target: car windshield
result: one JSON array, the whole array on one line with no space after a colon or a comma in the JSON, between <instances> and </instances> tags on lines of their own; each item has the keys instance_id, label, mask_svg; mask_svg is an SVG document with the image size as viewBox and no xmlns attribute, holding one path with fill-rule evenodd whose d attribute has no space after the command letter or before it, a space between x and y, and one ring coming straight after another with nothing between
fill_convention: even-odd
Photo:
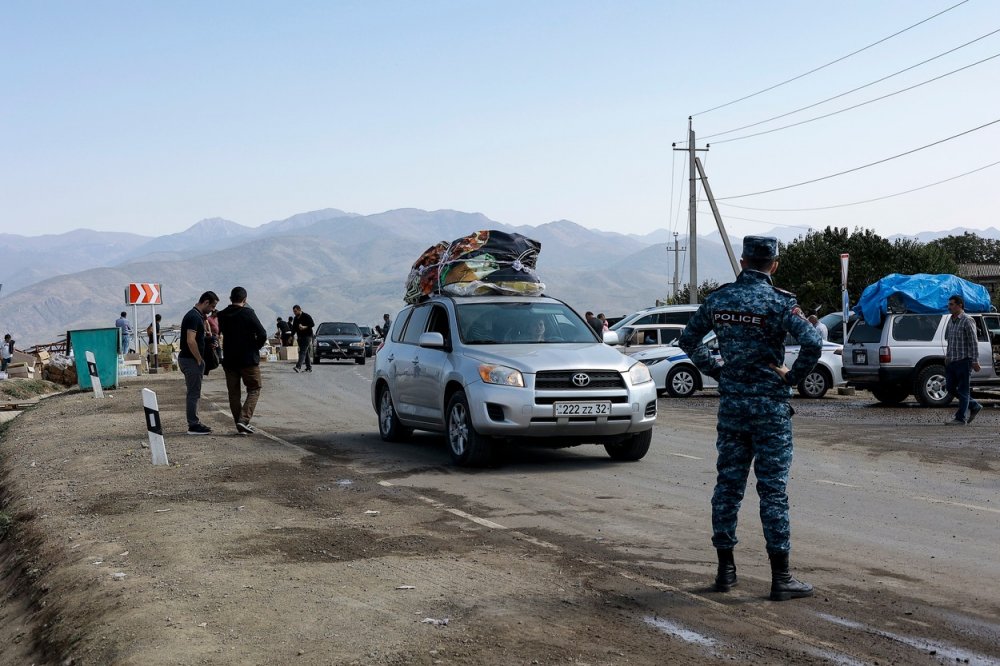
<instances>
[{"instance_id":1,"label":"car windshield","mask_svg":"<svg viewBox=\"0 0 1000 666\"><path fill-rule=\"evenodd\" d=\"M316 335L339 336L354 336L361 337L360 331L356 324L348 323L321 323L317 330Z\"/></svg>"},{"instance_id":2,"label":"car windshield","mask_svg":"<svg viewBox=\"0 0 1000 666\"><path fill-rule=\"evenodd\" d=\"M466 344L527 344L550 343L592 343L597 341L595 332L577 314L564 304L555 302L521 302L475 303L458 304L456 308L458 326L462 341Z\"/></svg>"},{"instance_id":3,"label":"car windshield","mask_svg":"<svg viewBox=\"0 0 1000 666\"><path fill-rule=\"evenodd\" d=\"M368 336L371 335L372 331L371 327L365 326L358 327L364 336Z\"/></svg>"}]
</instances>

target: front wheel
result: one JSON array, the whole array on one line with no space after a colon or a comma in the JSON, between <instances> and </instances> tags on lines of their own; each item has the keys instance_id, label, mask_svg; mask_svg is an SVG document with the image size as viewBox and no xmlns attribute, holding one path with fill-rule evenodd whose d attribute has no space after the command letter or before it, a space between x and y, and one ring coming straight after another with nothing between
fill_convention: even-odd
<instances>
[{"instance_id":1,"label":"front wheel","mask_svg":"<svg viewBox=\"0 0 1000 666\"><path fill-rule=\"evenodd\" d=\"M672 369L667 375L665 384L667 392L673 397L690 397L697 390L699 382L696 373L697 371L690 367L686 366L679 366Z\"/></svg>"},{"instance_id":2,"label":"front wheel","mask_svg":"<svg viewBox=\"0 0 1000 666\"><path fill-rule=\"evenodd\" d=\"M413 429L402 425L395 410L388 386L383 386L379 393L378 404L378 420L380 437L385 441L396 442L407 440L412 434Z\"/></svg>"},{"instance_id":3,"label":"front wheel","mask_svg":"<svg viewBox=\"0 0 1000 666\"><path fill-rule=\"evenodd\" d=\"M359 365L364 365L366 361L364 357L358 357L356 358L355 359L355 363Z\"/></svg>"},{"instance_id":4,"label":"front wheel","mask_svg":"<svg viewBox=\"0 0 1000 666\"><path fill-rule=\"evenodd\" d=\"M472 422L468 402L464 391L459 390L454 393L450 399L446 408L447 418L447 434L452 460L458 466L483 467L495 465L496 461L496 451L492 439L482 435L477 432Z\"/></svg>"},{"instance_id":5,"label":"front wheel","mask_svg":"<svg viewBox=\"0 0 1000 666\"><path fill-rule=\"evenodd\" d=\"M323 359L319 356L314 356L313 360L313 364L317 364L315 365L321 364L322 360Z\"/></svg>"},{"instance_id":6,"label":"front wheel","mask_svg":"<svg viewBox=\"0 0 1000 666\"><path fill-rule=\"evenodd\" d=\"M820 368L815 368L799 383L797 388L799 395L805 398L818 399L823 397L832 385L832 381L826 371Z\"/></svg>"},{"instance_id":7,"label":"front wheel","mask_svg":"<svg viewBox=\"0 0 1000 666\"><path fill-rule=\"evenodd\" d=\"M618 461L637 461L643 458L648 451L651 443L652 429L633 435L623 442L615 444L606 444L605 448L611 459Z\"/></svg>"},{"instance_id":8,"label":"front wheel","mask_svg":"<svg viewBox=\"0 0 1000 666\"><path fill-rule=\"evenodd\" d=\"M919 373L916 381L914 393L916 398L921 405L928 407L944 406L951 402L953 395L947 390L945 372L945 367L938 365L929 365Z\"/></svg>"}]
</instances>

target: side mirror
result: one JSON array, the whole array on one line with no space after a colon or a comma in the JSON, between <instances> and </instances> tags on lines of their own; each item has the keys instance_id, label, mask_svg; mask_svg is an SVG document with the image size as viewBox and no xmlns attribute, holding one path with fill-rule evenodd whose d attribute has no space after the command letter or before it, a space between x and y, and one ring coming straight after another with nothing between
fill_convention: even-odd
<instances>
[{"instance_id":1,"label":"side mirror","mask_svg":"<svg viewBox=\"0 0 1000 666\"><path fill-rule=\"evenodd\" d=\"M442 334L438 332L425 332L420 335L418 339L418 344L420 347L441 349L445 348L445 342Z\"/></svg>"},{"instance_id":2,"label":"side mirror","mask_svg":"<svg viewBox=\"0 0 1000 666\"><path fill-rule=\"evenodd\" d=\"M620 344L620 340L616 331L605 331L603 334L603 343L610 345L616 345Z\"/></svg>"}]
</instances>

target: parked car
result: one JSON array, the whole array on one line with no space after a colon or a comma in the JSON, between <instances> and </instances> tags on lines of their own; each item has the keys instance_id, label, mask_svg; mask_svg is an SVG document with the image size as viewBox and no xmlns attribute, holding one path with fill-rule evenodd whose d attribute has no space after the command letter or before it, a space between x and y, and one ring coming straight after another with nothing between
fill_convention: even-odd
<instances>
[{"instance_id":1,"label":"parked car","mask_svg":"<svg viewBox=\"0 0 1000 666\"><path fill-rule=\"evenodd\" d=\"M673 397L689 397L697 391L718 386L716 380L700 372L684 351L675 345L658 349L652 349L636 353L632 357L647 364L659 394L665 393ZM821 356L816 365L797 386L798 394L806 398L822 398L831 387L845 383L842 376L842 346L834 343L824 342ZM784 365L790 368L797 358L801 347L794 343L785 345ZM706 335L704 340L714 356L719 357L718 344L714 331Z\"/></svg>"},{"instance_id":2,"label":"parked car","mask_svg":"<svg viewBox=\"0 0 1000 666\"><path fill-rule=\"evenodd\" d=\"M335 360L348 360L352 359L358 364L365 365L365 344L361 330L356 323L348 322L322 322L316 329L312 345L313 364L320 364L324 358Z\"/></svg>"},{"instance_id":3,"label":"parked car","mask_svg":"<svg viewBox=\"0 0 1000 666\"><path fill-rule=\"evenodd\" d=\"M880 403L898 404L913 394L923 406L942 406L950 403L954 396L947 391L945 379L945 331L949 314L887 314L880 326L874 326L859 319L850 330L844 352L844 375L849 386L869 390ZM996 313L970 314L977 328L980 370L972 374L971 386L1000 386L995 359L1000 352L1000 314Z\"/></svg>"},{"instance_id":4,"label":"parked car","mask_svg":"<svg viewBox=\"0 0 1000 666\"><path fill-rule=\"evenodd\" d=\"M640 460L648 451L656 415L656 391L647 367L601 342L591 327L571 308L555 298L499 296L455 297L439 295L399 312L389 337L376 354L371 401L377 414L380 436L387 441L404 440L416 429L446 433L453 462L459 465L483 466L495 463L499 445L521 437L539 446L560 447L591 443L602 444L614 460Z\"/></svg>"},{"instance_id":5,"label":"parked car","mask_svg":"<svg viewBox=\"0 0 1000 666\"><path fill-rule=\"evenodd\" d=\"M839 312L833 312L820 317L819 321L827 327L828 331L828 340L837 344L843 344L844 336L843 317L843 313ZM848 322L848 331L857 319L857 315L851 312Z\"/></svg>"},{"instance_id":6,"label":"parked car","mask_svg":"<svg viewBox=\"0 0 1000 666\"><path fill-rule=\"evenodd\" d=\"M700 305L669 305L647 308L631 314L610 326L609 331L617 333L618 339L617 344L625 344L625 328L633 329L655 325L675 324L682 327L686 326L691 317L698 309Z\"/></svg>"},{"instance_id":7,"label":"parked car","mask_svg":"<svg viewBox=\"0 0 1000 666\"><path fill-rule=\"evenodd\" d=\"M616 332L623 341L623 353L631 355L644 350L651 349L670 344L677 341L686 326L679 324L652 324L632 327L626 326Z\"/></svg>"},{"instance_id":8,"label":"parked car","mask_svg":"<svg viewBox=\"0 0 1000 666\"><path fill-rule=\"evenodd\" d=\"M376 344L376 336L372 328L368 326L358 326L362 334L365 345L365 357L370 358L373 354L373 350Z\"/></svg>"}]
</instances>

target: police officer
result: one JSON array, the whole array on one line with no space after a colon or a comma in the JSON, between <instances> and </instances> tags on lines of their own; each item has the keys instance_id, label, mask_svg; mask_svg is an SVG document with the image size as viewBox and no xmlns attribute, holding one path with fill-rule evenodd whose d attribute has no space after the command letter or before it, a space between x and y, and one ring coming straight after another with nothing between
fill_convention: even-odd
<instances>
[{"instance_id":1,"label":"police officer","mask_svg":"<svg viewBox=\"0 0 1000 666\"><path fill-rule=\"evenodd\" d=\"M718 380L720 397L717 431L717 481L712 500L713 543L719 556L715 590L726 593L737 581L733 550L738 541L736 535L737 517L752 462L754 466L760 503L760 512L772 574L771 599L776 601L812 596L813 586L794 580L789 571L790 532L787 484L792 455L790 388L800 382L819 360L823 340L798 307L794 294L773 287L771 278L778 266L778 239L750 235L744 238L740 274L734 283L724 285L711 293L689 322L678 343L702 372ZM783 365L785 333L789 333L801 343L801 352L790 370ZM701 338L711 330L716 331L722 362L714 358Z\"/></svg>"}]
</instances>

